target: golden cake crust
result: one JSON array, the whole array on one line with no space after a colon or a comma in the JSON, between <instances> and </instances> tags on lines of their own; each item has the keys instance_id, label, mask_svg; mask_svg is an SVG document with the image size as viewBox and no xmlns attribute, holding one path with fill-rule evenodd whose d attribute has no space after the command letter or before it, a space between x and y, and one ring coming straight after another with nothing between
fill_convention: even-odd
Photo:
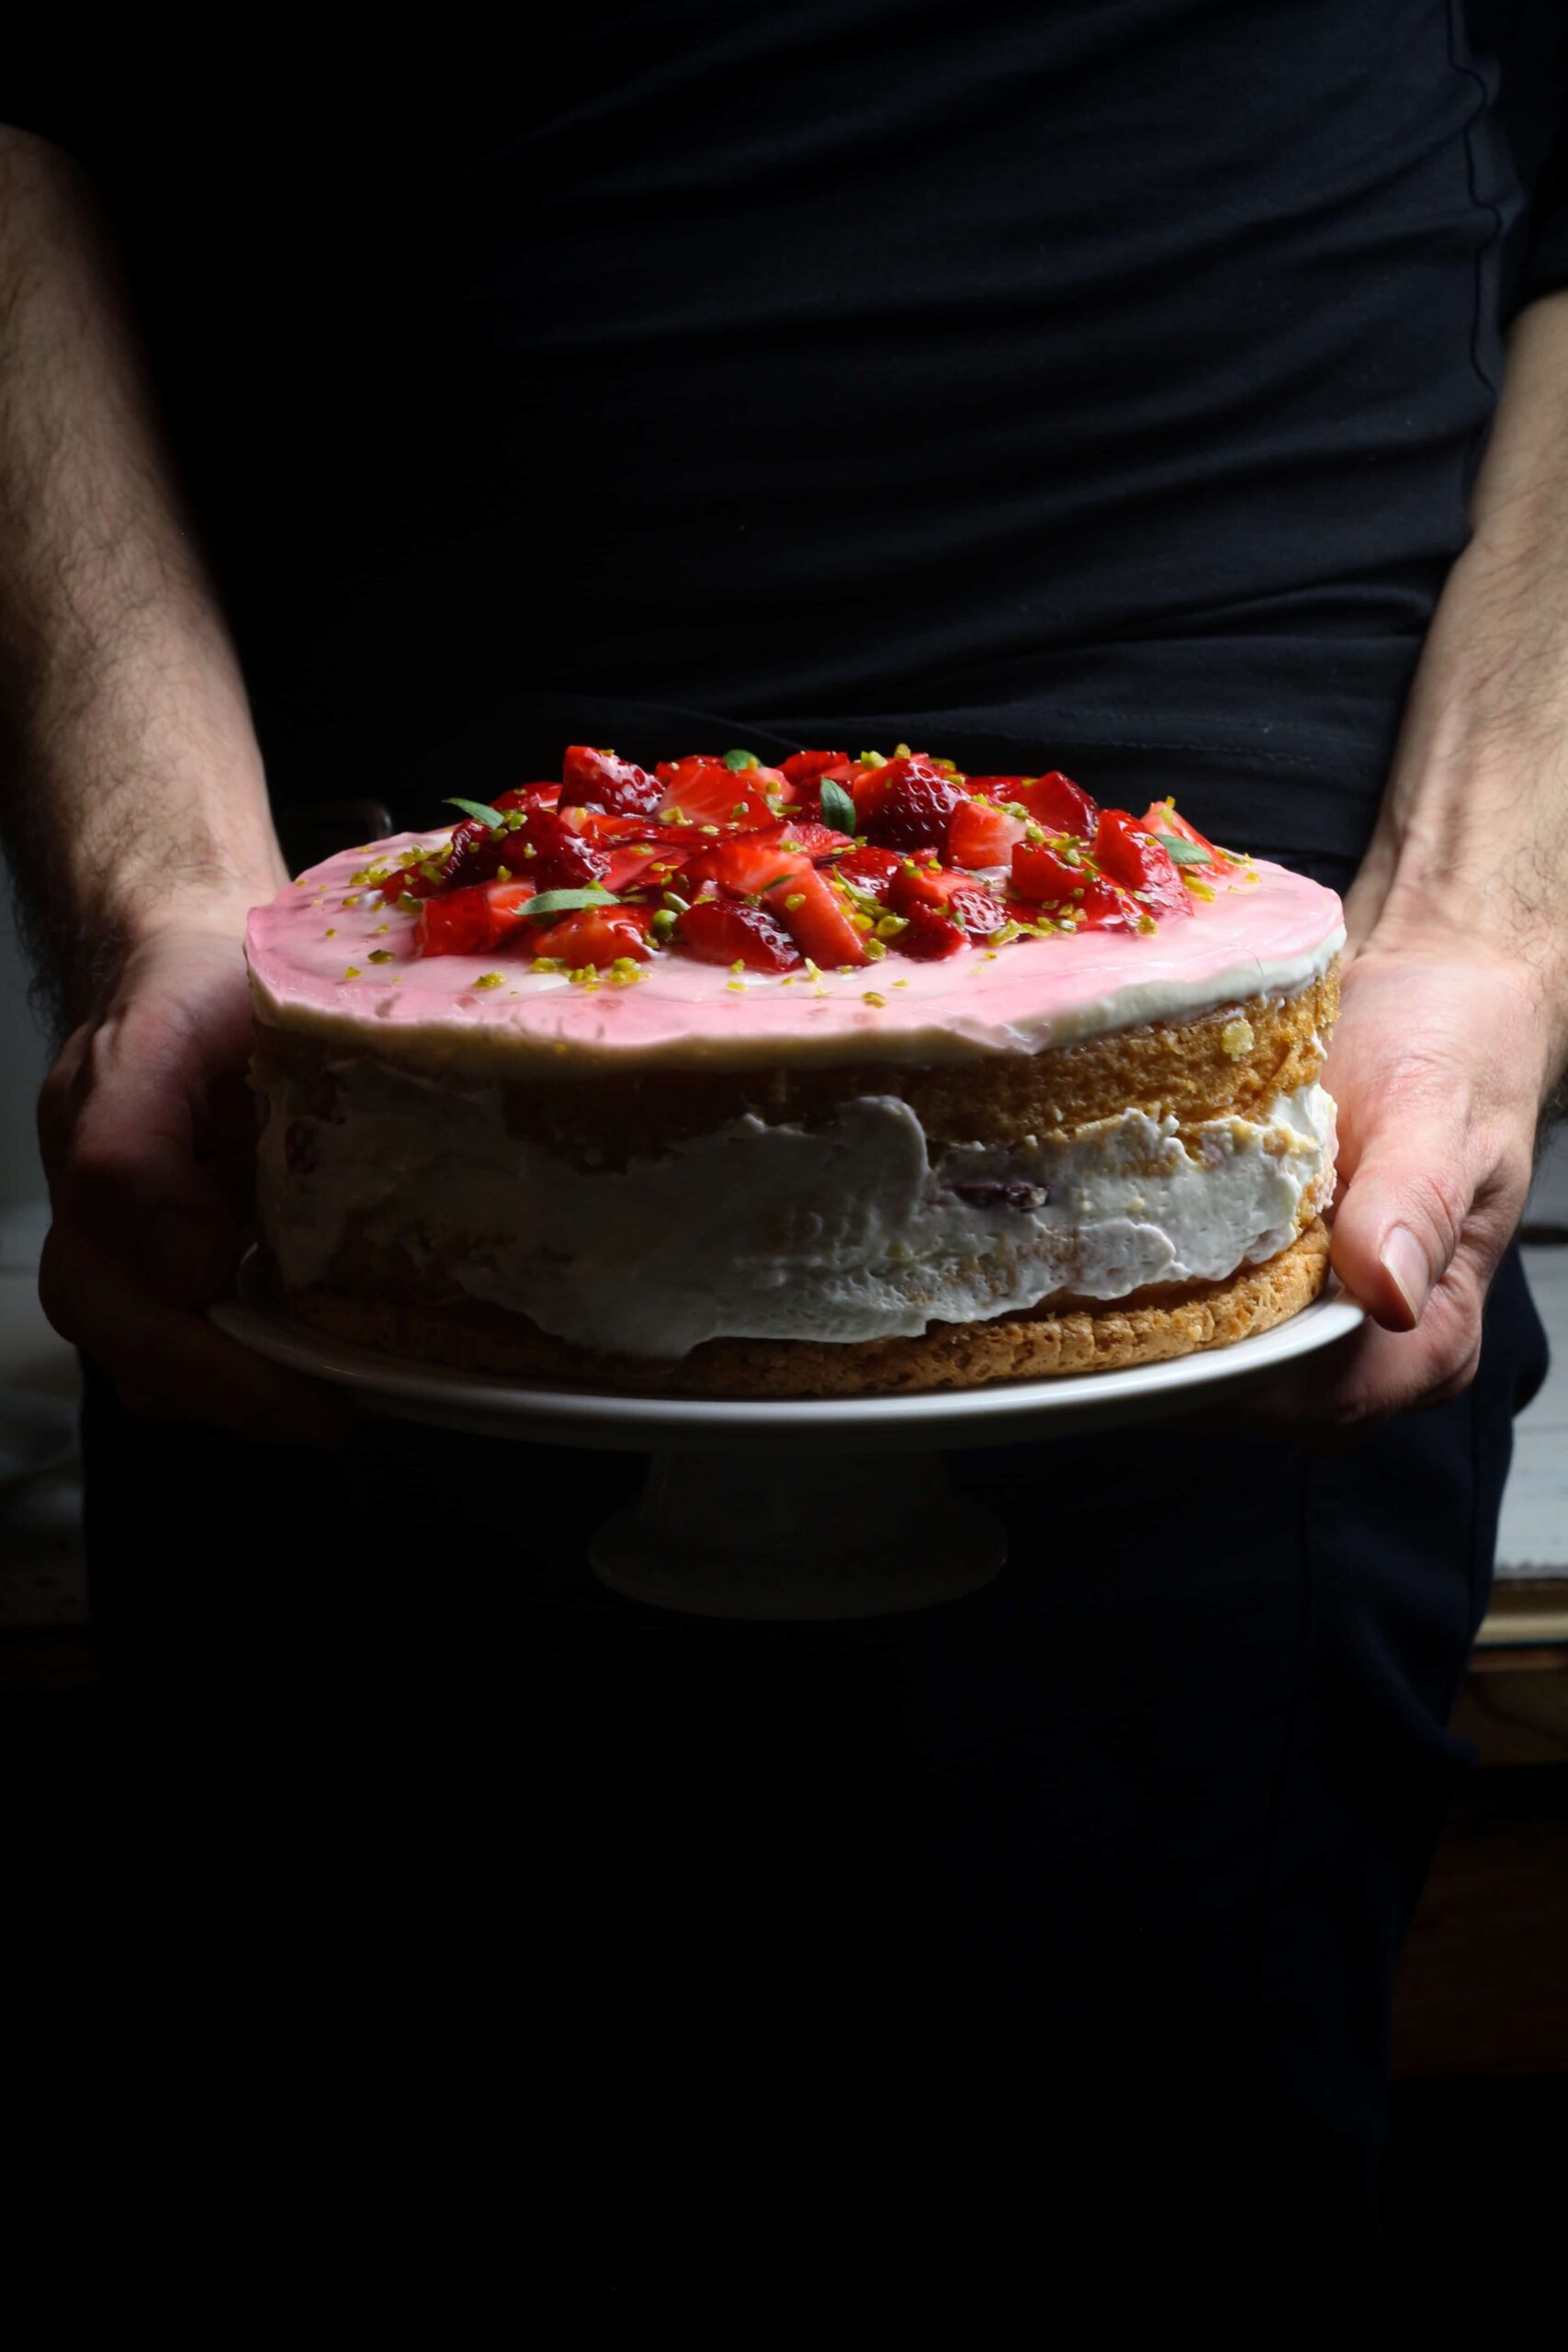
<instances>
[{"instance_id":1,"label":"golden cake crust","mask_svg":"<svg viewBox=\"0 0 1568 2352\"><path fill-rule=\"evenodd\" d=\"M891 1061L813 1067L762 1064L751 1070L648 1069L540 1073L504 1089L509 1129L569 1160L610 1169L754 1114L769 1125L826 1125L848 1100L889 1095L908 1101L933 1147L961 1142L1008 1143L1074 1128L1139 1108L1156 1119L1172 1115L1182 1128L1225 1115L1254 1116L1259 1105L1314 1081L1338 1004L1338 958L1324 974L1291 994L1239 1000L1189 1021L1142 1023L1036 1055L996 1055L958 1064L910 1065ZM336 1095L333 1065L353 1057L340 1042L259 1024L253 1082L293 1113L331 1118ZM389 1039L378 1058L397 1069L396 1040Z\"/></svg>"},{"instance_id":2,"label":"golden cake crust","mask_svg":"<svg viewBox=\"0 0 1568 2352\"><path fill-rule=\"evenodd\" d=\"M980 1386L1001 1381L1123 1369L1229 1345L1287 1320L1319 1295L1328 1272L1328 1235L1321 1218L1316 1218L1276 1258L1217 1283L1142 1292L1122 1302L1087 1302L960 1325L933 1324L921 1336L849 1343L714 1339L678 1362L660 1363L599 1353L551 1338L525 1317L477 1304L456 1305L355 1295L321 1287L281 1294L289 1318L340 1340L464 1371L603 1391L714 1398L753 1398L882 1395Z\"/></svg>"}]
</instances>

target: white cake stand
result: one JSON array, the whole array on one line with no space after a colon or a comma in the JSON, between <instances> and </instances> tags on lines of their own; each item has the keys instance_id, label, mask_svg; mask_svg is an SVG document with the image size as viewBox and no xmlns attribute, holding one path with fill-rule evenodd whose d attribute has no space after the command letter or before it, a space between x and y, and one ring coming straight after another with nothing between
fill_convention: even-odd
<instances>
[{"instance_id":1,"label":"white cake stand","mask_svg":"<svg viewBox=\"0 0 1568 2352\"><path fill-rule=\"evenodd\" d=\"M630 1599L689 1613L771 1621L824 1620L900 1612L959 1598L990 1580L1004 1562L1002 1529L950 1484L942 1457L949 1451L1048 1439L1226 1402L1295 1360L1348 1336L1364 1318L1337 1283L1290 1321L1224 1349L1128 1370L902 1396L760 1402L677 1399L543 1388L431 1366L342 1343L288 1321L266 1295L251 1252L241 1270L237 1298L213 1307L212 1319L231 1337L277 1363L348 1390L360 1405L383 1414L494 1437L652 1455L639 1502L608 1519L590 1539L590 1561L603 1582ZM878 1456L902 1456L892 1475Z\"/></svg>"}]
</instances>

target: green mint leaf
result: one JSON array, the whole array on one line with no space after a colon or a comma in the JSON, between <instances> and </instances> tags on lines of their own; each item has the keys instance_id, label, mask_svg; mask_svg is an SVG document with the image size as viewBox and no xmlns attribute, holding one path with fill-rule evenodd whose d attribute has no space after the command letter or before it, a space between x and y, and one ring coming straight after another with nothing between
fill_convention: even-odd
<instances>
[{"instance_id":1,"label":"green mint leaf","mask_svg":"<svg viewBox=\"0 0 1568 2352\"><path fill-rule=\"evenodd\" d=\"M622 903L615 895L596 885L556 889L538 894L525 903L521 911L530 920L600 906L615 906Z\"/></svg>"},{"instance_id":2,"label":"green mint leaf","mask_svg":"<svg viewBox=\"0 0 1568 2352\"><path fill-rule=\"evenodd\" d=\"M857 820L854 801L849 792L839 783L828 779L820 787L820 806L822 821L832 829L854 835Z\"/></svg>"},{"instance_id":3,"label":"green mint leaf","mask_svg":"<svg viewBox=\"0 0 1568 2352\"><path fill-rule=\"evenodd\" d=\"M504 825L504 816L490 805L457 797L450 797L443 804L457 807L469 818L484 823L492 831L501 831Z\"/></svg>"},{"instance_id":4,"label":"green mint leaf","mask_svg":"<svg viewBox=\"0 0 1568 2352\"><path fill-rule=\"evenodd\" d=\"M723 763L732 772L739 772L754 768L761 764L756 755L743 749L733 749L723 754Z\"/></svg>"},{"instance_id":5,"label":"green mint leaf","mask_svg":"<svg viewBox=\"0 0 1568 2352\"><path fill-rule=\"evenodd\" d=\"M1165 847L1177 865L1208 866L1213 863L1208 851L1179 837L1166 833L1157 832L1153 836Z\"/></svg>"}]
</instances>

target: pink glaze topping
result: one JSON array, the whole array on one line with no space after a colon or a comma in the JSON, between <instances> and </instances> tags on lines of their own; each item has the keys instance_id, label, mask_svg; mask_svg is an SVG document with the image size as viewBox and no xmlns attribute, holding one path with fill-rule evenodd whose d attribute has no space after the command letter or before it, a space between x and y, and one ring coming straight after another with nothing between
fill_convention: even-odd
<instances>
[{"instance_id":1,"label":"pink glaze topping","mask_svg":"<svg viewBox=\"0 0 1568 2352\"><path fill-rule=\"evenodd\" d=\"M316 866L249 917L247 951L259 1020L341 1040L348 1051L496 1072L535 1055L734 1067L768 1061L958 1060L1043 1050L1144 1022L1188 1018L1240 998L1292 992L1323 971L1344 940L1337 896L1304 876L1259 860L1247 876L1215 881L1213 899L1196 901L1191 920L1165 921L1148 934L1090 931L1017 941L994 952L976 944L941 962L919 963L892 956L866 968L811 977L746 974L739 985L726 968L669 955L644 966L638 980L589 987L558 974L536 974L514 948L487 957L413 954L415 918L353 883L367 861L445 838L436 831L347 850Z\"/></svg>"}]
</instances>

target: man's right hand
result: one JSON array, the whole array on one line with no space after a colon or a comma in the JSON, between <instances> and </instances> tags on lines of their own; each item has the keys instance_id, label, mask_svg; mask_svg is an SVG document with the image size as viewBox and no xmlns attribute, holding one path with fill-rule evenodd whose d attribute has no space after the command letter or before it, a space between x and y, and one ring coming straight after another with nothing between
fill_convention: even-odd
<instances>
[{"instance_id":1,"label":"man's right hand","mask_svg":"<svg viewBox=\"0 0 1568 2352\"><path fill-rule=\"evenodd\" d=\"M254 1118L245 1074L250 1047L250 1006L242 950L243 907L236 901L160 921L135 945L107 1003L71 1035L39 1098L39 1134L54 1215L40 1269L40 1298L53 1326L106 1366L132 1411L210 1421L253 1440L312 1444L341 1442L347 1419L336 1398L220 1335L204 1311L231 1283L250 1192Z\"/></svg>"}]
</instances>

